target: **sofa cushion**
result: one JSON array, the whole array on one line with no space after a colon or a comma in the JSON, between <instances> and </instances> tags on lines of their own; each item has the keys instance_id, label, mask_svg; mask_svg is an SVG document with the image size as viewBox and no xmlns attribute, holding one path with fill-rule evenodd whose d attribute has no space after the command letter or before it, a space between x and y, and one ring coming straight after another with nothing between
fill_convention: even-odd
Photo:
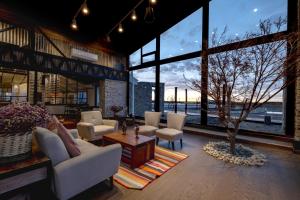
<instances>
[{"instance_id":1,"label":"sofa cushion","mask_svg":"<svg viewBox=\"0 0 300 200\"><path fill-rule=\"evenodd\" d=\"M91 123L95 125L102 125L103 123L102 115L100 111L87 111L85 112L81 112L81 120L82 122L86 122Z\"/></svg>"},{"instance_id":2,"label":"sofa cushion","mask_svg":"<svg viewBox=\"0 0 300 200\"><path fill-rule=\"evenodd\" d=\"M36 127L35 135L36 135L37 142L41 150L49 157L51 161L53 166L57 165L57 164L66 160L70 158L65 146L59 136L53 133L47 129L40 127Z\"/></svg>"},{"instance_id":3,"label":"sofa cushion","mask_svg":"<svg viewBox=\"0 0 300 200\"><path fill-rule=\"evenodd\" d=\"M58 135L62 140L68 152L71 156L71 157L75 157L79 155L80 155L80 151L78 147L77 147L75 142L74 141L74 137L73 139L70 132L60 123L57 124Z\"/></svg>"},{"instance_id":4,"label":"sofa cushion","mask_svg":"<svg viewBox=\"0 0 300 200\"><path fill-rule=\"evenodd\" d=\"M114 127L105 125L100 125L92 127L94 128L94 132L96 136L99 135L103 135L105 134L114 132Z\"/></svg>"},{"instance_id":5,"label":"sofa cushion","mask_svg":"<svg viewBox=\"0 0 300 200\"><path fill-rule=\"evenodd\" d=\"M156 136L163 139L171 141L173 141L181 139L183 136L183 132L175 129L167 128L162 128L164 129L160 129L156 131Z\"/></svg>"},{"instance_id":6,"label":"sofa cushion","mask_svg":"<svg viewBox=\"0 0 300 200\"><path fill-rule=\"evenodd\" d=\"M139 132L141 135L152 136L154 135L156 130L158 130L158 128L153 126L143 125L141 126L139 126Z\"/></svg>"},{"instance_id":7,"label":"sofa cushion","mask_svg":"<svg viewBox=\"0 0 300 200\"><path fill-rule=\"evenodd\" d=\"M102 147L99 147L89 142L85 141L81 139L77 139L76 138L77 146L80 150L81 154L82 155L90 151L96 150Z\"/></svg>"}]
</instances>

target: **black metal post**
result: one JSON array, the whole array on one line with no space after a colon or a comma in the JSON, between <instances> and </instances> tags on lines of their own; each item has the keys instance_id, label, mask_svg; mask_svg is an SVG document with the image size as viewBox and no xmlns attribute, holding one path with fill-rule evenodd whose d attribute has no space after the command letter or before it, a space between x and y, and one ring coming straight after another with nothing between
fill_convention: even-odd
<instances>
[{"instance_id":1,"label":"black metal post","mask_svg":"<svg viewBox=\"0 0 300 200\"><path fill-rule=\"evenodd\" d=\"M97 96L99 87L99 83L96 82L94 86L94 105L95 107L100 106L98 104L98 100Z\"/></svg>"},{"instance_id":2,"label":"black metal post","mask_svg":"<svg viewBox=\"0 0 300 200\"><path fill-rule=\"evenodd\" d=\"M59 75L55 74L55 93L54 91L55 104L57 104L57 76Z\"/></svg>"},{"instance_id":3,"label":"black metal post","mask_svg":"<svg viewBox=\"0 0 300 200\"><path fill-rule=\"evenodd\" d=\"M179 88L175 87L175 94L174 105L175 103L174 108L174 112L177 113L177 89Z\"/></svg>"},{"instance_id":4,"label":"black metal post","mask_svg":"<svg viewBox=\"0 0 300 200\"><path fill-rule=\"evenodd\" d=\"M64 103L67 104L68 104L68 78L66 78L66 88L65 95L65 99Z\"/></svg>"},{"instance_id":5,"label":"black metal post","mask_svg":"<svg viewBox=\"0 0 300 200\"><path fill-rule=\"evenodd\" d=\"M129 113L130 99L130 71L129 73L130 64L129 55L127 55L126 58L126 63L125 70L127 74L127 85L126 90L127 88L126 94L127 98L126 103L127 107L127 111L128 113L126 114L131 114ZM99 83L98 84L99 86Z\"/></svg>"},{"instance_id":6,"label":"black metal post","mask_svg":"<svg viewBox=\"0 0 300 200\"><path fill-rule=\"evenodd\" d=\"M209 29L209 1L205 1L204 5L203 6L202 28L202 54L201 73L201 89L202 87L201 94L201 125L206 126L207 124L207 119L208 101L207 97L208 79L208 49Z\"/></svg>"},{"instance_id":7,"label":"black metal post","mask_svg":"<svg viewBox=\"0 0 300 200\"><path fill-rule=\"evenodd\" d=\"M33 100L34 98L33 104L36 105L38 100L38 76L37 71L34 71L34 87Z\"/></svg>"},{"instance_id":8,"label":"black metal post","mask_svg":"<svg viewBox=\"0 0 300 200\"><path fill-rule=\"evenodd\" d=\"M161 98L165 98L164 97L160 95L160 66L159 62L160 58L160 35L157 35L156 40L156 45L155 58L156 64L155 69L156 73L155 80L155 98L154 107L156 112L159 112L160 110L160 102ZM164 102L164 99L163 100Z\"/></svg>"},{"instance_id":9,"label":"black metal post","mask_svg":"<svg viewBox=\"0 0 300 200\"><path fill-rule=\"evenodd\" d=\"M294 80L287 88L286 91L286 95L285 100L286 98L285 111L286 111L285 115L285 131L286 135L290 136L294 136L295 130L295 110L296 94L295 89L296 91L296 84ZM299 5L297 0L288 0L288 8L287 25L287 29L288 33L295 32L299 31L298 24ZM288 74L287 79L289 80L293 80L296 78L295 73L297 72L292 72ZM293 49L293 50L290 48L289 43L286 44L288 44L287 48L287 52L288 54L292 53L291 51L297 51L297 49ZM286 64L289 65L289 63Z\"/></svg>"},{"instance_id":10,"label":"black metal post","mask_svg":"<svg viewBox=\"0 0 300 200\"><path fill-rule=\"evenodd\" d=\"M188 93L186 88L185 91L185 114L187 114L187 107L188 97Z\"/></svg>"},{"instance_id":11,"label":"black metal post","mask_svg":"<svg viewBox=\"0 0 300 200\"><path fill-rule=\"evenodd\" d=\"M76 103L78 106L79 102L79 92L78 85L78 81L76 81Z\"/></svg>"}]
</instances>

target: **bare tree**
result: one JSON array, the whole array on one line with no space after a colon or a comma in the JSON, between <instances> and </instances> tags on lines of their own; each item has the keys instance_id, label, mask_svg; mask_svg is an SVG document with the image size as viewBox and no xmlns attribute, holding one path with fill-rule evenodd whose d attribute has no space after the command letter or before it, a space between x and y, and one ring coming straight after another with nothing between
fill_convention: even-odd
<instances>
[{"instance_id":1,"label":"bare tree","mask_svg":"<svg viewBox=\"0 0 300 200\"><path fill-rule=\"evenodd\" d=\"M235 154L236 135L237 135L241 124L248 116L250 112L256 109L264 104L283 91L291 82L295 81L296 63L300 53L295 50L299 37L299 33L281 34L271 42L264 41L261 38L258 46L255 40L247 40L256 37L270 34L273 32L279 32L286 23L281 17L275 21L266 20L260 22L259 32L255 33L247 33L243 38L235 37L227 37L226 27L219 37L215 32L211 39L211 43L213 47L229 43L235 43L231 51L225 50L219 53L209 55L208 78L208 84L207 95L215 102L218 116L222 125L226 128L230 145L231 154ZM193 79L189 81L190 87L201 92L201 80ZM231 112L235 103L241 105L241 110L237 116L232 116ZM286 79L291 74L295 77ZM251 47L244 48L246 45Z\"/></svg>"}]
</instances>

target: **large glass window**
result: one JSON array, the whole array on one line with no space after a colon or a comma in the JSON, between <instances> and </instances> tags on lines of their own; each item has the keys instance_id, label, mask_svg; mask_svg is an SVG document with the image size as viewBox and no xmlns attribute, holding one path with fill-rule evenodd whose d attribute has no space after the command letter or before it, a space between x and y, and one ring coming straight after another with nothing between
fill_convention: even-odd
<instances>
[{"instance_id":1,"label":"large glass window","mask_svg":"<svg viewBox=\"0 0 300 200\"><path fill-rule=\"evenodd\" d=\"M163 119L166 119L167 112L174 112L177 110L178 113L185 113L188 115L187 120L188 123L200 124L200 98L201 96L199 91L195 91L191 86L191 80L200 80L200 58L195 58L177 62L161 65L160 70L160 83L163 90L161 98L164 98L163 104L163 108L161 111L163 114ZM175 98L175 92L177 89L177 101Z\"/></svg>"},{"instance_id":2,"label":"large glass window","mask_svg":"<svg viewBox=\"0 0 300 200\"><path fill-rule=\"evenodd\" d=\"M144 117L144 112L147 111L154 111L154 103L155 95L154 97L155 91L155 67L150 67L145 69L135 70L131 72L130 73L129 94L129 103L130 101L129 110L130 108L129 113L134 115L137 116Z\"/></svg>"},{"instance_id":3,"label":"large glass window","mask_svg":"<svg viewBox=\"0 0 300 200\"><path fill-rule=\"evenodd\" d=\"M202 27L202 8L196 11L165 32L161 34L161 45L160 55L161 59L167 58L192 52L201 50Z\"/></svg>"},{"instance_id":4,"label":"large glass window","mask_svg":"<svg viewBox=\"0 0 300 200\"><path fill-rule=\"evenodd\" d=\"M248 32L252 32L257 30L261 21L268 20L272 23L277 21L280 17L285 20L287 16L287 0L227 0L211 0L210 3L209 28L210 38L215 34L221 34L226 27L228 35L234 37L239 37L243 36ZM279 29L280 32L286 30L286 24ZM272 33L279 31L275 28L273 28ZM209 45L212 46L211 42Z\"/></svg>"},{"instance_id":5,"label":"large glass window","mask_svg":"<svg viewBox=\"0 0 300 200\"><path fill-rule=\"evenodd\" d=\"M141 64L141 49L139 49L133 53L129 56L130 67L132 67L137 66Z\"/></svg>"},{"instance_id":6,"label":"large glass window","mask_svg":"<svg viewBox=\"0 0 300 200\"><path fill-rule=\"evenodd\" d=\"M240 49L238 54L232 51L209 55L209 78L208 82L210 91L221 91L222 95L222 100L227 98L222 87L221 81L217 82L216 81L220 75L216 76L213 74L226 74L227 85L235 85L233 88L231 98L231 118L238 118L244 106L245 101L252 99L252 103L262 104L261 106L251 111L244 121L240 125L240 129L268 133L278 134L280 135L284 133L283 126L284 107L283 106L283 92L280 88L282 87L284 80L282 79L284 76L284 59L286 55L286 45L285 41L277 41L279 42L268 43L261 45L254 46L243 49ZM213 99L209 97L208 125L219 126L223 126L219 120L218 115L217 105ZM236 71L233 63L238 63ZM234 78L233 73L240 74ZM256 88L255 92L252 92L254 88Z\"/></svg>"},{"instance_id":7,"label":"large glass window","mask_svg":"<svg viewBox=\"0 0 300 200\"><path fill-rule=\"evenodd\" d=\"M154 39L142 47L143 54L144 54L155 51L156 49L156 39Z\"/></svg>"}]
</instances>

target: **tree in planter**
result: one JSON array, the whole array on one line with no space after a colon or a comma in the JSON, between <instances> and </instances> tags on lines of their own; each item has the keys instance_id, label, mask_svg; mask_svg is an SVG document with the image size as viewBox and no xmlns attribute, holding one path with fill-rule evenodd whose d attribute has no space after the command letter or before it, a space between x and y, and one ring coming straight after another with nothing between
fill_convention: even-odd
<instances>
[{"instance_id":1,"label":"tree in planter","mask_svg":"<svg viewBox=\"0 0 300 200\"><path fill-rule=\"evenodd\" d=\"M273 42L268 42L263 39L256 40L247 40L262 35L268 35L274 32L279 32L287 22L281 18L272 22L269 20L261 21L259 27L259 32L255 33L248 33L242 38L228 38L226 34L226 28L220 36L214 34L211 39L211 43L214 48L222 44L233 43L233 50L225 50L219 53L209 55L208 64L208 88L202 88L200 80L194 79L188 81L190 86L201 93L202 89L207 92L207 96L215 102L218 117L220 122L226 129L230 146L230 154L236 154L236 138L241 124L248 116L250 112L258 108L283 91L289 84L295 80L296 74L296 63L300 53L296 50L299 39L299 33L292 33L274 38ZM232 108L237 105L242 106L238 115L232 115ZM257 42L261 43L259 45L255 44Z\"/></svg>"}]
</instances>

